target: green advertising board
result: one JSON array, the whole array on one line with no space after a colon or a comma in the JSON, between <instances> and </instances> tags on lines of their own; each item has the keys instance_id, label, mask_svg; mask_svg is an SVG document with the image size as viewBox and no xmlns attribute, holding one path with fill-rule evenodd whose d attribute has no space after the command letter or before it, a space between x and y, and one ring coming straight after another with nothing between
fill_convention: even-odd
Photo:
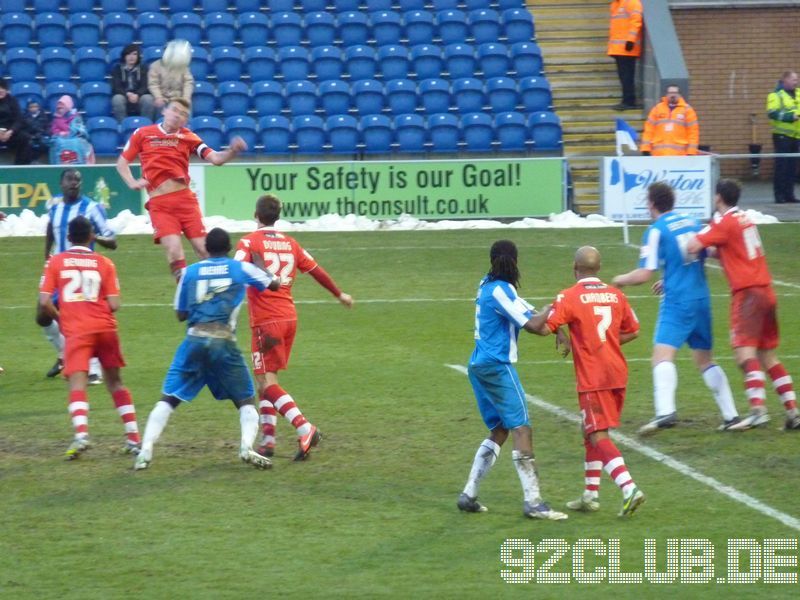
<instances>
[{"instance_id":1,"label":"green advertising board","mask_svg":"<svg viewBox=\"0 0 800 600\"><path fill-rule=\"evenodd\" d=\"M0 167L0 210L8 214L17 214L26 209L34 211L37 215L45 213L48 200L55 195L60 195L60 175L66 166ZM142 205L141 192L128 189L112 165L75 166L82 173L83 179L82 189L84 193L105 206L109 216L113 217L126 208L135 214L142 214L143 210ZM140 170L138 166L133 168L136 178Z\"/></svg>"},{"instance_id":2,"label":"green advertising board","mask_svg":"<svg viewBox=\"0 0 800 600\"><path fill-rule=\"evenodd\" d=\"M252 219L256 199L267 192L277 195L283 203L282 218L292 221L304 221L330 214L365 216L374 219L395 219L404 214L423 219L464 219L517 218L543 216L564 210L562 161L558 158L541 159L429 160L383 162L378 161L294 163L233 164L205 170L205 214L238 219Z\"/></svg>"}]
</instances>

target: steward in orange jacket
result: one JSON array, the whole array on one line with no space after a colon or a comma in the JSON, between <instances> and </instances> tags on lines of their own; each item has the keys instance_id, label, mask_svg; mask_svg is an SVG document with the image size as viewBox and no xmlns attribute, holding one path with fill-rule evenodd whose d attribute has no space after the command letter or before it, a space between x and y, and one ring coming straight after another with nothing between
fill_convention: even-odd
<instances>
[{"instance_id":1,"label":"steward in orange jacket","mask_svg":"<svg viewBox=\"0 0 800 600\"><path fill-rule=\"evenodd\" d=\"M667 94L649 113L641 140L640 149L644 155L663 156L675 156L694 155L698 154L699 134L699 126L696 112L681 96L678 86L668 86Z\"/></svg>"},{"instance_id":2,"label":"steward in orange jacket","mask_svg":"<svg viewBox=\"0 0 800 600\"><path fill-rule=\"evenodd\" d=\"M617 110L628 110L642 108L636 100L635 77L636 61L642 54L642 5L640 0L611 0L610 5L610 16L609 37L607 54L615 60L622 91L621 102L613 107Z\"/></svg>"}]
</instances>

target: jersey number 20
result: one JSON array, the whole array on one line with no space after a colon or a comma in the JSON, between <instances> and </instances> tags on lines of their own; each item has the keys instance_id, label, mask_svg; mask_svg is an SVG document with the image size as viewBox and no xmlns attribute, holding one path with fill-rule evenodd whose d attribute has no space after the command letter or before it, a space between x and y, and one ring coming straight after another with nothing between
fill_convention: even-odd
<instances>
[{"instance_id":1,"label":"jersey number 20","mask_svg":"<svg viewBox=\"0 0 800 600\"><path fill-rule=\"evenodd\" d=\"M85 270L69 269L61 272L61 277L68 280L64 285L62 291L62 297L64 302L79 302L84 301L95 302L98 300L101 282L101 277L98 271L94 270Z\"/></svg>"}]
</instances>

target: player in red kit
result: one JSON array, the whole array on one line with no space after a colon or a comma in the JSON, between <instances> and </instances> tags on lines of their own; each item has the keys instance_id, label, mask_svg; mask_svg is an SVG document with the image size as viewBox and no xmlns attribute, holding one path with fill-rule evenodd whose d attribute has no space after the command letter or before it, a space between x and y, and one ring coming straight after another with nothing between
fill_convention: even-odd
<instances>
[{"instance_id":1,"label":"player in red kit","mask_svg":"<svg viewBox=\"0 0 800 600\"><path fill-rule=\"evenodd\" d=\"M90 446L88 431L88 403L87 392L89 359L96 355L102 365L105 382L124 425L127 440L125 450L131 453L138 453L140 441L134 406L130 393L121 381L120 368L125 365L121 351L114 312L120 308L119 289L115 266L111 260L88 249L93 235L91 222L85 216L77 216L68 224L68 236L73 247L50 258L46 265L40 286L39 303L43 310L59 321L65 340L65 359L64 372L69 382L69 411L75 431L75 437L65 454L68 461L77 458ZM59 309L55 308L51 297L57 290L59 297Z\"/></svg>"},{"instance_id":2,"label":"player in red kit","mask_svg":"<svg viewBox=\"0 0 800 600\"><path fill-rule=\"evenodd\" d=\"M349 309L353 303L352 297L340 290L325 270L293 238L275 230L274 226L281 214L281 201L273 195L264 195L257 200L255 216L261 228L239 240L234 258L240 261L252 262L280 276L282 284L277 291L266 290L261 292L248 288L249 319L252 332L251 345L255 378L259 387L260 401L259 405L263 435L257 451L266 457L274 454L277 413L283 415L297 431L299 448L294 460L304 460L312 447L319 443L320 433L315 426L308 422L292 398L278 383L278 371L286 369L297 329L297 316L291 290L297 271L310 275Z\"/></svg>"},{"instance_id":3,"label":"player in red kit","mask_svg":"<svg viewBox=\"0 0 800 600\"><path fill-rule=\"evenodd\" d=\"M574 265L575 285L559 293L551 308L535 316L533 326L540 335L554 333L565 324L569 328L586 451L585 468L585 491L578 500L567 503L569 509L584 511L596 511L599 507L598 497L601 472L604 468L623 492L623 504L619 516L631 515L646 499L633 480L620 452L609 436L608 430L619 426L620 413L623 407L628 377L627 363L620 347L638 336L639 323L624 294L619 290L604 283L597 277L601 266L601 255L594 247L584 246L576 252Z\"/></svg>"},{"instance_id":4,"label":"player in red kit","mask_svg":"<svg viewBox=\"0 0 800 600\"><path fill-rule=\"evenodd\" d=\"M769 375L786 411L785 430L800 430L800 421L792 379L775 353L779 343L776 299L761 240L756 226L738 206L742 187L734 180L722 179L716 184L715 205L717 213L712 220L687 246L688 252L698 252L704 248L714 247L732 292L730 314L731 340L737 362L745 375L745 389L751 408L751 414L743 420L750 426L764 425L769 419L765 404L765 371Z\"/></svg>"},{"instance_id":5,"label":"player in red kit","mask_svg":"<svg viewBox=\"0 0 800 600\"><path fill-rule=\"evenodd\" d=\"M248 147L241 137L233 137L227 150L216 151L209 147L193 132L185 127L190 115L190 103L181 97L170 100L163 112L163 122L139 128L131 136L116 163L117 171L131 190L146 189L150 198L145 205L149 213L154 232L154 241L163 245L172 274L179 280L186 263L181 241L181 233L185 234L199 258L206 258L205 241L206 232L196 196L189 188L190 179L188 171L189 157L194 154L215 165L225 164ZM142 178L134 178L129 165L139 156L142 166Z\"/></svg>"}]
</instances>

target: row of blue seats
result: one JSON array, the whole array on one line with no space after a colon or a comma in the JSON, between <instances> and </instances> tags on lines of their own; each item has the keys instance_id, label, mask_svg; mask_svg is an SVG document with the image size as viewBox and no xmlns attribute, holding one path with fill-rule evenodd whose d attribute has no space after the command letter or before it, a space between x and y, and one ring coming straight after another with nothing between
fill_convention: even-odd
<instances>
[{"instance_id":1,"label":"row of blue seats","mask_svg":"<svg viewBox=\"0 0 800 600\"><path fill-rule=\"evenodd\" d=\"M226 46L214 48L209 56L202 48L195 48L190 68L195 79L204 80L212 77L219 81L240 81L246 76L252 81L282 79L287 81L313 79L320 81L347 78L353 80L380 78L385 80L410 77L423 79L447 74L450 78L468 77L478 73L488 77L513 75L517 78L541 74L543 67L541 51L536 42L519 42L509 47L500 43L487 43L477 47L467 44L452 44L442 48L435 45L423 44L409 48L399 45L380 46L377 50L365 45L352 46L343 51L335 46L320 46L311 51L299 46L283 47L276 52L267 46L249 48L243 53L235 47ZM5 57L6 70L13 81L32 81L41 75L47 81L68 80L74 76L83 81L101 81L119 61L110 55L122 52L120 47L108 53L108 63L104 51L97 47L80 48L74 54L64 47L51 47L38 52L29 47L9 49ZM147 63L161 56L163 47L150 47L142 52Z\"/></svg>"},{"instance_id":2,"label":"row of blue seats","mask_svg":"<svg viewBox=\"0 0 800 600\"><path fill-rule=\"evenodd\" d=\"M552 95L548 82L542 78L530 77L519 80L503 77L487 79L462 78L451 81L437 78L426 79L418 83L408 79L394 79L385 83L369 79L350 84L342 80L330 80L317 85L309 81L296 81L285 84L270 80L258 82L251 87L242 82L227 82L216 87L205 81L196 81L192 101L194 115L211 115L219 111L226 116L253 112L259 115L288 113L294 116L318 113L329 115L346 114L351 111L363 115L389 113L397 115L419 111L430 114L452 111L463 114L482 111L496 113L519 110L527 113L548 110L552 107ZM67 94L77 99L80 110L88 117L110 115L111 89L106 82L87 82L78 87L69 82L54 82L43 89L34 82L16 82L10 91L23 102L35 99L52 111L58 98Z\"/></svg>"},{"instance_id":3,"label":"row of blue seats","mask_svg":"<svg viewBox=\"0 0 800 600\"><path fill-rule=\"evenodd\" d=\"M477 9L467 13L456 9L444 10L437 13L425 11L409 11L405 13L390 11L329 13L325 12L309 13L303 17L293 12L276 13L270 17L258 12L246 13L238 17L226 12L210 13L204 17L192 12L174 14L169 18L162 13L152 12L141 13L135 18L126 13L108 13L101 18L91 13L78 13L66 18L58 13L39 13L32 19L23 13L8 13L0 17L0 37L7 47L25 47L37 40L40 47L66 45L68 38L75 47L98 45L103 38L109 46L124 46L136 41L146 46L163 45L170 39L185 39L196 46L206 43L211 46L242 44L246 46L273 43L279 46L308 44L312 46L339 43L344 46L371 43L379 45L404 42L410 45L439 42L444 44L471 41L482 43L502 40L511 43L534 39L534 26L531 12L521 8L511 8L499 13L491 9Z\"/></svg>"},{"instance_id":4,"label":"row of blue seats","mask_svg":"<svg viewBox=\"0 0 800 600\"><path fill-rule=\"evenodd\" d=\"M210 147L220 148L235 135L245 139L252 155L259 147L266 154L314 154L326 152L356 153L360 151L378 153L393 152L426 152L490 151L496 149L507 151L556 151L562 147L561 126L557 116L550 112L535 113L527 117L519 112L505 112L493 118L483 113L470 113L459 118L450 114L436 114L427 118L414 114L398 115L394 119L381 115L366 116L359 119L349 115L334 116L325 120L316 116L300 116L290 120L281 116L264 117L257 121L247 116L233 116L223 122L213 117L194 117L189 125ZM114 156L135 125L129 118L122 128L112 118L96 117L86 121L96 154ZM147 124L148 120L140 119L139 125Z\"/></svg>"}]
</instances>

